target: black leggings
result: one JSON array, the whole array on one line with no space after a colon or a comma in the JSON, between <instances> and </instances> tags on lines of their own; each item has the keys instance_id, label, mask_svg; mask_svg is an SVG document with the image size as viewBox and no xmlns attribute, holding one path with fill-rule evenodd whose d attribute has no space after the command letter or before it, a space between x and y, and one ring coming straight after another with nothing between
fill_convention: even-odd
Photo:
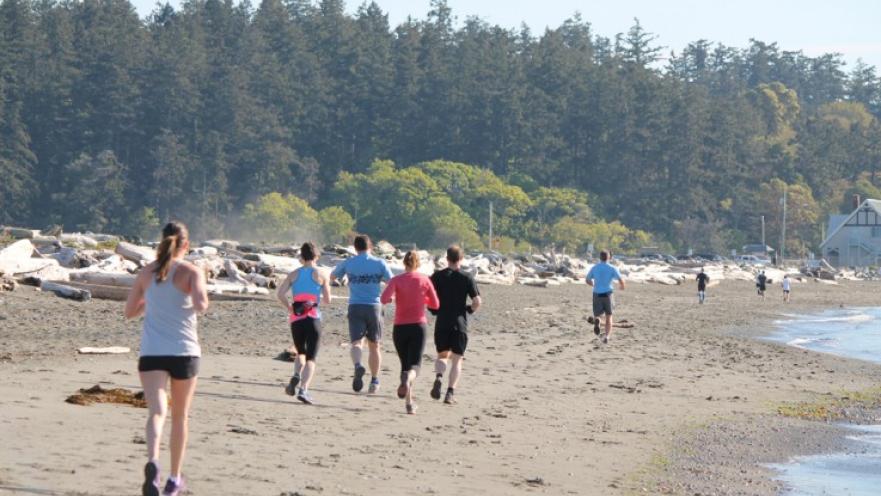
<instances>
[{"instance_id":1,"label":"black leggings","mask_svg":"<svg viewBox=\"0 0 881 496\"><path fill-rule=\"evenodd\" d=\"M317 356L320 344L320 337L321 333L320 324L320 320L308 317L291 323L291 330L294 343L298 354L304 354L306 359L314 361Z\"/></svg>"},{"instance_id":2,"label":"black leggings","mask_svg":"<svg viewBox=\"0 0 881 496\"><path fill-rule=\"evenodd\" d=\"M423 323L410 324L394 325L393 332L393 339L395 347L401 363L402 372L406 372L415 367L420 366L425 343L427 326Z\"/></svg>"}]
</instances>

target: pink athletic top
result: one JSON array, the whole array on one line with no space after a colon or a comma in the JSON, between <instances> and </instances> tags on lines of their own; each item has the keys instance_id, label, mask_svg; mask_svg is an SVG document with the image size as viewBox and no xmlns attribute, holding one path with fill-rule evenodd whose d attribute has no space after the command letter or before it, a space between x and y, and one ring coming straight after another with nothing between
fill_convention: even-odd
<instances>
[{"instance_id":1,"label":"pink athletic top","mask_svg":"<svg viewBox=\"0 0 881 496\"><path fill-rule=\"evenodd\" d=\"M439 308L440 303L433 285L428 276L417 272L407 272L392 278L381 295L381 302L386 305L394 299L396 303L394 325L426 323L425 306L435 310Z\"/></svg>"}]
</instances>

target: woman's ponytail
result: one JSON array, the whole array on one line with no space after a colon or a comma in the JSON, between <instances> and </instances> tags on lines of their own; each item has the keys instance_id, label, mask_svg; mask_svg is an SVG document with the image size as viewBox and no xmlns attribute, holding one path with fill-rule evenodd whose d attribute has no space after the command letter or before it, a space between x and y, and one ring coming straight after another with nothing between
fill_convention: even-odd
<instances>
[{"instance_id":1,"label":"woman's ponytail","mask_svg":"<svg viewBox=\"0 0 881 496\"><path fill-rule=\"evenodd\" d=\"M173 257L174 257L183 245L187 238L187 228L181 222L170 222L164 226L162 233L162 239L157 249L157 266L155 271L157 282L162 282L167 279Z\"/></svg>"}]
</instances>

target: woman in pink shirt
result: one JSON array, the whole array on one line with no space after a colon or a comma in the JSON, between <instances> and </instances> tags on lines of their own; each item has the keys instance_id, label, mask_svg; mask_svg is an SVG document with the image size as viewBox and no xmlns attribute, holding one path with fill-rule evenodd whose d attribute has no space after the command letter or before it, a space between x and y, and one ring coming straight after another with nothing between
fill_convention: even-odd
<instances>
[{"instance_id":1,"label":"woman in pink shirt","mask_svg":"<svg viewBox=\"0 0 881 496\"><path fill-rule=\"evenodd\" d=\"M397 391L398 397L406 400L406 410L408 414L415 414L416 406L412 400L412 387L420 367L426 338L427 322L425 307L435 310L439 309L439 301L432 283L428 276L417 272L420 262L418 254L413 251L408 251L404 258L406 272L391 279L381 295L381 302L386 305L395 300L395 313L393 333L393 341L401 363L401 383Z\"/></svg>"}]
</instances>

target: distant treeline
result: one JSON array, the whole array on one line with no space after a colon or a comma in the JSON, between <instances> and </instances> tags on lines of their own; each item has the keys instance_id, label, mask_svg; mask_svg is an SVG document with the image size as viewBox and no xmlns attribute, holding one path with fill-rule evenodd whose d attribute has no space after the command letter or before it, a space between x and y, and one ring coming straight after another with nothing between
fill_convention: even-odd
<instances>
[{"instance_id":1,"label":"distant treeline","mask_svg":"<svg viewBox=\"0 0 881 496\"><path fill-rule=\"evenodd\" d=\"M528 195L525 211L500 222L497 233L515 242L568 242L572 249L597 241L590 225L625 225L631 234L646 230L673 248L722 249L758 239L761 215L766 215L770 240L779 232L779 195L789 190L788 253L805 252L817 244L825 210L839 210L852 190L875 195L876 172L881 164L881 86L874 67L859 64L847 71L839 55L811 57L756 40L742 50L699 40L672 54L659 47L638 22L626 33L610 38L597 35L579 15L544 33L507 29L469 18L457 28L447 3L436 0L426 18L392 26L378 4L365 4L349 16L341 0L265 0L257 7L228 0L186 0L179 11L165 5L142 22L128 0L1 0L0 5L0 222L138 233L171 216L192 223L199 234L219 235L253 215L272 192L306 201L315 212L332 212L338 228L350 215L359 230L380 218L393 223L398 205L380 202L366 213L351 198L382 198L384 181L370 181L373 176L439 172L409 166L439 159L472 165ZM391 240L428 244L487 231L486 195L466 198L434 176L439 210L449 201L471 215L446 233L390 231ZM539 187L564 189L582 195L592 217L564 214L556 238L534 204Z\"/></svg>"}]
</instances>

